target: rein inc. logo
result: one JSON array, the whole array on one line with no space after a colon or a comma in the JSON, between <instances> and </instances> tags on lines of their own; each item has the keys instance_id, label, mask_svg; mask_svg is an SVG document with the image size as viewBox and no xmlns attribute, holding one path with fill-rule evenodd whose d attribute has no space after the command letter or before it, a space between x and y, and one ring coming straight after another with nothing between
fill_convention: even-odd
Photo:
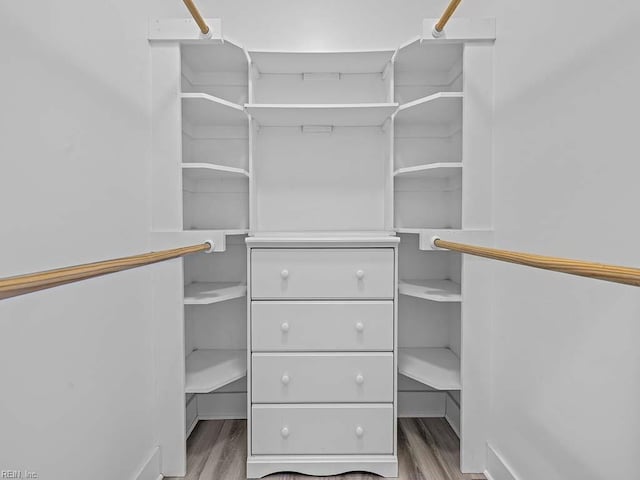
<instances>
[{"instance_id":1,"label":"rein inc. logo","mask_svg":"<svg viewBox=\"0 0 640 480\"><path fill-rule=\"evenodd\" d=\"M0 470L0 479L36 479L40 477L37 472L26 470Z\"/></svg>"}]
</instances>

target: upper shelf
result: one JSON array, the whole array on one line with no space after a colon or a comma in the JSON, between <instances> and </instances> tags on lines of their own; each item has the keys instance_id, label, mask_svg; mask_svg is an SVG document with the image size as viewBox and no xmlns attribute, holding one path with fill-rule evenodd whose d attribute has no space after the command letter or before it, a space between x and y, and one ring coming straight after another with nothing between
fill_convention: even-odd
<instances>
[{"instance_id":1,"label":"upper shelf","mask_svg":"<svg viewBox=\"0 0 640 480\"><path fill-rule=\"evenodd\" d=\"M396 72L413 72L436 73L445 74L455 68L457 64L461 63L462 57L462 44L458 43L443 43L436 45L423 43L419 37L399 47L395 55L394 61Z\"/></svg>"},{"instance_id":2,"label":"upper shelf","mask_svg":"<svg viewBox=\"0 0 640 480\"><path fill-rule=\"evenodd\" d=\"M200 125L215 125L234 126L245 125L247 121L247 116L242 106L215 96L203 93L181 93L183 108L183 118L188 123L194 123Z\"/></svg>"},{"instance_id":3,"label":"upper shelf","mask_svg":"<svg viewBox=\"0 0 640 480\"><path fill-rule=\"evenodd\" d=\"M263 126L301 126L305 125L314 126L381 126L398 108L398 103L368 103L366 104L249 104L245 106L247 112Z\"/></svg>"},{"instance_id":4,"label":"upper shelf","mask_svg":"<svg viewBox=\"0 0 640 480\"><path fill-rule=\"evenodd\" d=\"M185 393L208 393L224 386L245 376L247 372L247 354L245 350L212 350L205 349L201 350L195 350L187 356L186 364Z\"/></svg>"},{"instance_id":5,"label":"upper shelf","mask_svg":"<svg viewBox=\"0 0 640 480\"><path fill-rule=\"evenodd\" d=\"M210 179L229 178L236 178L249 177L249 172L243 169L239 168L207 163L184 163L181 165L185 177L194 180Z\"/></svg>"},{"instance_id":6,"label":"upper shelf","mask_svg":"<svg viewBox=\"0 0 640 480\"><path fill-rule=\"evenodd\" d=\"M251 51L250 55L254 66L261 74L291 74L314 73L340 73L344 74L365 73L382 73L391 59L393 51L334 52L283 52Z\"/></svg>"},{"instance_id":7,"label":"upper shelf","mask_svg":"<svg viewBox=\"0 0 640 480\"><path fill-rule=\"evenodd\" d=\"M417 124L448 124L461 119L462 113L462 106L463 92L441 92L403 104L399 107L395 117L396 123Z\"/></svg>"},{"instance_id":8,"label":"upper shelf","mask_svg":"<svg viewBox=\"0 0 640 480\"><path fill-rule=\"evenodd\" d=\"M461 302L462 298L460 285L450 280L404 280L399 282L398 287L399 294L439 302Z\"/></svg>"},{"instance_id":9,"label":"upper shelf","mask_svg":"<svg viewBox=\"0 0 640 480\"><path fill-rule=\"evenodd\" d=\"M442 162L438 163L434 163L400 168L394 171L394 177L424 177L441 179L442 178L449 178L460 174L463 166L461 162Z\"/></svg>"},{"instance_id":10,"label":"upper shelf","mask_svg":"<svg viewBox=\"0 0 640 480\"><path fill-rule=\"evenodd\" d=\"M229 41L225 41L224 43L211 45L212 44L186 44L181 46L181 53L183 73L200 75L204 74L219 73L233 73L231 72L243 73L246 77L248 70L248 58L242 48Z\"/></svg>"},{"instance_id":11,"label":"upper shelf","mask_svg":"<svg viewBox=\"0 0 640 480\"><path fill-rule=\"evenodd\" d=\"M403 375L439 390L461 390L460 360L449 348L400 348L398 356L398 371Z\"/></svg>"}]
</instances>

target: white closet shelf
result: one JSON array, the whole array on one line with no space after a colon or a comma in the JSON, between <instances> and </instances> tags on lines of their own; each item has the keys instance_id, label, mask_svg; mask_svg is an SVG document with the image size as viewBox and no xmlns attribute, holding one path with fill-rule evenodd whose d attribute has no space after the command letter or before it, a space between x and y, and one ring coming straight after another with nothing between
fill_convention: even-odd
<instances>
[{"instance_id":1,"label":"white closet shelf","mask_svg":"<svg viewBox=\"0 0 640 480\"><path fill-rule=\"evenodd\" d=\"M462 300L460 285L450 280L401 280L398 285L398 290L400 294L438 302L461 302Z\"/></svg>"},{"instance_id":2,"label":"white closet shelf","mask_svg":"<svg viewBox=\"0 0 640 480\"><path fill-rule=\"evenodd\" d=\"M245 376L247 372L247 354L245 350L208 349L204 350L195 350L188 355L186 361L185 393L208 393L213 391L237 380Z\"/></svg>"},{"instance_id":3,"label":"white closet shelf","mask_svg":"<svg viewBox=\"0 0 640 480\"><path fill-rule=\"evenodd\" d=\"M434 163L400 168L394 171L394 177L424 177L441 179L442 178L449 178L460 174L462 169L463 164L460 162L440 162L438 163Z\"/></svg>"},{"instance_id":4,"label":"white closet shelf","mask_svg":"<svg viewBox=\"0 0 640 480\"><path fill-rule=\"evenodd\" d=\"M228 282L194 282L185 286L184 297L184 305L199 305L212 304L246 296L247 288L247 284Z\"/></svg>"},{"instance_id":5,"label":"white closet shelf","mask_svg":"<svg viewBox=\"0 0 640 480\"><path fill-rule=\"evenodd\" d=\"M363 103L361 104L247 104L245 107L247 111L260 124L264 126L381 126L398 108L398 103Z\"/></svg>"},{"instance_id":6,"label":"white closet shelf","mask_svg":"<svg viewBox=\"0 0 640 480\"><path fill-rule=\"evenodd\" d=\"M225 39L224 43L213 47L201 44L183 44L181 50L181 55L183 63L182 68L183 74L194 74L227 72L234 72L243 73L246 77L248 69L248 59L243 48Z\"/></svg>"},{"instance_id":7,"label":"white closet shelf","mask_svg":"<svg viewBox=\"0 0 640 480\"><path fill-rule=\"evenodd\" d=\"M419 382L439 390L461 390L460 363L459 358L449 348L400 348L398 355L398 369L399 373Z\"/></svg>"},{"instance_id":8,"label":"white closet shelf","mask_svg":"<svg viewBox=\"0 0 640 480\"><path fill-rule=\"evenodd\" d=\"M222 125L227 126L246 125L248 118L242 106L214 96L204 93L181 93L183 108L183 119L187 124L206 125Z\"/></svg>"},{"instance_id":9,"label":"white closet shelf","mask_svg":"<svg viewBox=\"0 0 640 480\"><path fill-rule=\"evenodd\" d=\"M250 54L253 65L257 68L258 72L264 74L291 74L314 73L341 73L345 74L368 73L382 73L389 63L394 52L389 51L339 52L285 52L263 51L251 51Z\"/></svg>"},{"instance_id":10,"label":"white closet shelf","mask_svg":"<svg viewBox=\"0 0 640 480\"><path fill-rule=\"evenodd\" d=\"M462 45L458 43L444 43L436 46L423 42L421 37L417 37L405 43L399 47L394 55L394 61L396 72L417 72L425 74L430 74L442 72L447 72L454 68L455 64L460 62L462 57Z\"/></svg>"},{"instance_id":11,"label":"white closet shelf","mask_svg":"<svg viewBox=\"0 0 640 480\"><path fill-rule=\"evenodd\" d=\"M396 114L396 121L400 123L413 124L449 124L455 121L462 119L462 106L463 92L440 92L400 105Z\"/></svg>"},{"instance_id":12,"label":"white closet shelf","mask_svg":"<svg viewBox=\"0 0 640 480\"><path fill-rule=\"evenodd\" d=\"M239 168L220 165L207 163L182 163L183 173L189 178L196 180L210 178L226 178L249 177L249 172L243 169Z\"/></svg>"}]
</instances>

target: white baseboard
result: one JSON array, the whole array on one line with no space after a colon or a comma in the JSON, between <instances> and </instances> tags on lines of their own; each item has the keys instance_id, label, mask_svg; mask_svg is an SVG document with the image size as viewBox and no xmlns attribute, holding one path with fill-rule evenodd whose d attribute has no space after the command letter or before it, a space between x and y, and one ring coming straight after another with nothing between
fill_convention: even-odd
<instances>
[{"instance_id":1,"label":"white baseboard","mask_svg":"<svg viewBox=\"0 0 640 480\"><path fill-rule=\"evenodd\" d=\"M487 444L487 468L484 473L488 480L518 480L518 478L501 456L501 455L494 450L491 445Z\"/></svg>"},{"instance_id":2,"label":"white baseboard","mask_svg":"<svg viewBox=\"0 0 640 480\"><path fill-rule=\"evenodd\" d=\"M446 394L443 392L417 391L398 391L398 417L404 418L409 417L444 417L446 409Z\"/></svg>"},{"instance_id":3,"label":"white baseboard","mask_svg":"<svg viewBox=\"0 0 640 480\"><path fill-rule=\"evenodd\" d=\"M141 468L138 473L134 478L134 480L162 480L161 467L160 447L155 447Z\"/></svg>"},{"instance_id":4,"label":"white baseboard","mask_svg":"<svg viewBox=\"0 0 640 480\"><path fill-rule=\"evenodd\" d=\"M197 406L197 419L202 420L242 419L247 418L247 396L246 392L218 392L209 394L199 394L196 396Z\"/></svg>"},{"instance_id":5,"label":"white baseboard","mask_svg":"<svg viewBox=\"0 0 640 480\"><path fill-rule=\"evenodd\" d=\"M446 409L445 418L456 434L460 439L460 407L456 400L448 393L446 396Z\"/></svg>"}]
</instances>

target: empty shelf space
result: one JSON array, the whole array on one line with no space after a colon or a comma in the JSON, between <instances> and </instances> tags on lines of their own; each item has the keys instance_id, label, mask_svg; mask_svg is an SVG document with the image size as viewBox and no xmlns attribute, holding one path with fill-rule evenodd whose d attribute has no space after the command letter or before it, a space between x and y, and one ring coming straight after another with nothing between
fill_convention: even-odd
<instances>
[{"instance_id":1,"label":"empty shelf space","mask_svg":"<svg viewBox=\"0 0 640 480\"><path fill-rule=\"evenodd\" d=\"M439 390L461 390L460 367L460 360L449 348L400 348L398 356L398 370L400 374Z\"/></svg>"},{"instance_id":2,"label":"empty shelf space","mask_svg":"<svg viewBox=\"0 0 640 480\"><path fill-rule=\"evenodd\" d=\"M246 104L246 110L260 125L268 126L381 126L397 109L398 103L365 103L361 104Z\"/></svg>"},{"instance_id":3,"label":"empty shelf space","mask_svg":"<svg viewBox=\"0 0 640 480\"><path fill-rule=\"evenodd\" d=\"M212 304L246 296L247 288L247 284L228 282L195 282L185 286L184 301L184 305L199 305Z\"/></svg>"},{"instance_id":4,"label":"empty shelf space","mask_svg":"<svg viewBox=\"0 0 640 480\"><path fill-rule=\"evenodd\" d=\"M249 177L249 172L243 169L239 168L220 165L207 163L183 163L182 167L184 175L193 180L208 179L242 177Z\"/></svg>"},{"instance_id":5,"label":"empty shelf space","mask_svg":"<svg viewBox=\"0 0 640 480\"><path fill-rule=\"evenodd\" d=\"M188 355L186 361L185 393L208 393L224 386L245 376L247 372L247 352L244 350L234 350L213 349L209 350L195 350Z\"/></svg>"},{"instance_id":6,"label":"empty shelf space","mask_svg":"<svg viewBox=\"0 0 640 480\"><path fill-rule=\"evenodd\" d=\"M404 104L399 106L396 116L396 121L400 123L417 124L448 124L461 119L463 92L440 92Z\"/></svg>"},{"instance_id":7,"label":"empty shelf space","mask_svg":"<svg viewBox=\"0 0 640 480\"><path fill-rule=\"evenodd\" d=\"M439 163L433 163L401 168L394 171L394 177L424 177L437 179L444 178L449 178L460 174L462 169L462 162L441 162Z\"/></svg>"},{"instance_id":8,"label":"empty shelf space","mask_svg":"<svg viewBox=\"0 0 640 480\"><path fill-rule=\"evenodd\" d=\"M183 106L183 117L186 123L201 125L223 125L227 126L236 125L245 125L247 122L247 116L242 106L215 96L204 93L182 93L181 95Z\"/></svg>"},{"instance_id":9,"label":"empty shelf space","mask_svg":"<svg viewBox=\"0 0 640 480\"><path fill-rule=\"evenodd\" d=\"M258 72L264 74L292 74L315 73L336 73L347 74L370 73L382 73L389 63L394 52L390 51L334 52L282 52L252 51L250 54L253 65L257 68Z\"/></svg>"},{"instance_id":10,"label":"empty shelf space","mask_svg":"<svg viewBox=\"0 0 640 480\"><path fill-rule=\"evenodd\" d=\"M438 302L461 302L462 298L460 285L450 280L403 280L399 282L398 289L400 294Z\"/></svg>"}]
</instances>

